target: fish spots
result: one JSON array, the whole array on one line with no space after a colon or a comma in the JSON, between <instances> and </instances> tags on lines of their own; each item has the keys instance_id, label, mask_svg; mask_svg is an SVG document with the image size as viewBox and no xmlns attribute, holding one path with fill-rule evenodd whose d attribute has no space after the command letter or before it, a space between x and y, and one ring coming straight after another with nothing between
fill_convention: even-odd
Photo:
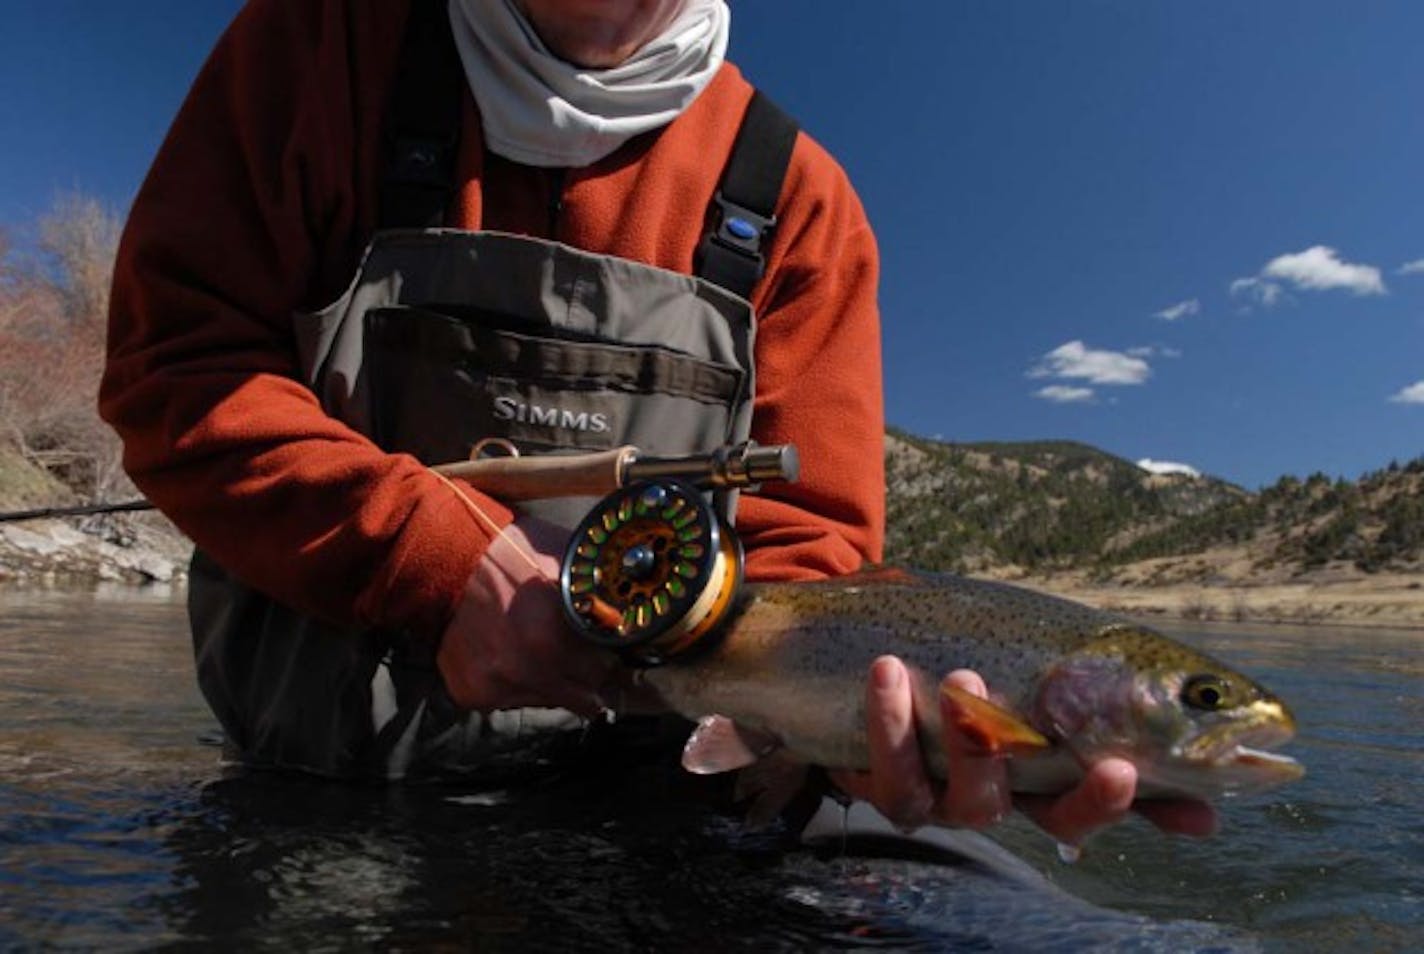
<instances>
[{"instance_id":1,"label":"fish spots","mask_svg":"<svg viewBox=\"0 0 1424 954\"><path fill-rule=\"evenodd\" d=\"M992 703L1048 738L1057 754L1015 759L1015 771L1033 771L1032 791L1054 791L1078 778L1080 760L1114 753L1152 772L1143 778L1159 793L1212 795L1232 786L1246 790L1285 775L1269 758L1244 758L1228 768L1217 755L1270 744L1290 735L1287 710L1245 678L1194 650L1131 621L1027 589L964 577L901 572L800 583L750 583L745 602L719 645L697 660L648 672L644 678L673 709L694 720L715 713L775 735L799 760L830 766L865 767L865 688L870 666L879 655L899 656L911 670L922 732L937 733L943 710L935 703L943 676L959 667L977 670L990 688ZM1187 706L1180 696L1187 679L1210 673L1268 702L1246 711ZM985 747L1002 741L1002 727L981 710L961 714ZM1194 750L1209 753L1215 760L1189 757Z\"/></svg>"},{"instance_id":2,"label":"fish spots","mask_svg":"<svg viewBox=\"0 0 1424 954\"><path fill-rule=\"evenodd\" d=\"M1086 648L1090 652L1122 660L1135 668L1146 671L1225 672L1227 667L1215 660L1182 644L1173 641L1151 629L1133 624L1114 624L1101 630Z\"/></svg>"}]
</instances>

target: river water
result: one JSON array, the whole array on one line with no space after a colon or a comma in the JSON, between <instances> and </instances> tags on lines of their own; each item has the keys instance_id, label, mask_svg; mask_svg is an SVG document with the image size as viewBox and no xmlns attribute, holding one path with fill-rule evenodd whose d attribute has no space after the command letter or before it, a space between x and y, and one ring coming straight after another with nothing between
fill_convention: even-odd
<instances>
[{"instance_id":1,"label":"river water","mask_svg":"<svg viewBox=\"0 0 1424 954\"><path fill-rule=\"evenodd\" d=\"M1172 632L1258 677L1294 705L1303 732L1289 751L1308 765L1308 778L1282 791L1225 804L1223 832L1207 841L1169 838L1134 820L1098 837L1076 865L1063 864L1046 838L1018 820L962 847L969 856L830 842L804 847L782 829L750 834L724 815L679 798L676 784L631 770L543 774L536 779L485 785L364 787L221 772L209 740L217 728L193 685L181 597L120 591L106 594L0 592L0 949L508 950L842 950L1406 951L1424 947L1424 633L1225 625Z\"/></svg>"}]
</instances>

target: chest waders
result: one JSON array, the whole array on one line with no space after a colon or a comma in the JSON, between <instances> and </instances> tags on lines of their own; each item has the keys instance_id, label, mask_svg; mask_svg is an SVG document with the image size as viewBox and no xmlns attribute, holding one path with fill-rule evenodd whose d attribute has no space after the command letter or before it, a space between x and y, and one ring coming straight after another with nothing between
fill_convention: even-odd
<instances>
[{"instance_id":1,"label":"chest waders","mask_svg":"<svg viewBox=\"0 0 1424 954\"><path fill-rule=\"evenodd\" d=\"M651 454L698 453L747 438L752 421L754 317L747 298L764 267L761 246L775 222L772 213L797 132L794 123L758 93L749 108L714 202L713 229L702 241L696 277L524 236L439 228L453 188L462 75L442 1L415 0L386 130L388 154L380 224L346 293L322 311L294 317L303 376L326 410L390 451L410 453L429 465L461 459L483 438L505 438L524 455L606 449L630 443ZM533 709L461 714L448 700L433 662L434 647L395 631L340 629L295 612L235 580L199 551L189 577L189 607L199 685L223 727L230 759L252 766L294 769L327 775L399 778L414 770L476 770L512 753L520 758L584 723L565 710ZM571 528L587 513L591 498L536 501L520 509Z\"/></svg>"}]
</instances>

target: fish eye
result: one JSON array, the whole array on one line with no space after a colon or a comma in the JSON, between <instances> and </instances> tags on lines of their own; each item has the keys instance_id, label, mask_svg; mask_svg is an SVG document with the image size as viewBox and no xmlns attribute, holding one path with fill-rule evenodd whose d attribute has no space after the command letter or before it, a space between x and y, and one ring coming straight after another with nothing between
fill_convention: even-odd
<instances>
[{"instance_id":1,"label":"fish eye","mask_svg":"<svg viewBox=\"0 0 1424 954\"><path fill-rule=\"evenodd\" d=\"M1198 674L1187 679L1180 693L1181 700L1190 707L1207 711L1215 711L1226 707L1228 703L1229 685L1223 678L1210 674Z\"/></svg>"}]
</instances>

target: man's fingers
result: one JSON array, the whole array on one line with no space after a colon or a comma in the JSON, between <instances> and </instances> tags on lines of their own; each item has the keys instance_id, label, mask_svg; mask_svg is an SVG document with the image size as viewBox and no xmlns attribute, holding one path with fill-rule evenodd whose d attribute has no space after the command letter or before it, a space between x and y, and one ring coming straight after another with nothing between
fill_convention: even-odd
<instances>
[{"instance_id":1,"label":"man's fingers","mask_svg":"<svg viewBox=\"0 0 1424 954\"><path fill-rule=\"evenodd\" d=\"M1134 802L1139 778L1135 766L1124 758L1106 758L1090 766L1077 786L1060 796L1011 795L1008 779L1008 759L989 754L985 749L1002 727L984 723L985 714L962 698L965 693L981 698L989 696L983 678L969 670L954 670L943 682L960 693L937 692L944 732L944 752L950 781L942 788L929 779L916 730L914 680L901 659L886 655L872 663L866 690L866 715L870 757L869 772L833 771L832 778L850 796L870 801L893 822L909 829L932 821L955 826L982 827L1002 819L1016 805L1050 835L1065 844L1077 846L1097 830L1117 822L1134 809L1164 831L1200 836L1212 834L1218 825L1215 810L1204 802L1184 800Z\"/></svg>"},{"instance_id":2,"label":"man's fingers","mask_svg":"<svg viewBox=\"0 0 1424 954\"><path fill-rule=\"evenodd\" d=\"M844 769L828 770L828 776L833 785L849 798L874 804L875 792L874 782L870 773Z\"/></svg>"},{"instance_id":3,"label":"man's fingers","mask_svg":"<svg viewBox=\"0 0 1424 954\"><path fill-rule=\"evenodd\" d=\"M1119 821L1130 811L1135 811L1165 832L1195 837L1207 837L1217 832L1219 821L1215 808L1206 802L1183 799L1134 801L1137 779L1136 768L1124 759L1107 759L1095 764L1077 787L1059 797L1019 796L1018 807L1056 839L1069 845L1079 845L1095 831Z\"/></svg>"},{"instance_id":4,"label":"man's fingers","mask_svg":"<svg viewBox=\"0 0 1424 954\"><path fill-rule=\"evenodd\" d=\"M1150 821L1158 828L1169 833L1197 837L1205 837L1215 834L1219 826L1219 820L1216 810L1207 802L1184 800L1155 800L1139 801L1133 806L1134 810Z\"/></svg>"},{"instance_id":5,"label":"man's fingers","mask_svg":"<svg viewBox=\"0 0 1424 954\"><path fill-rule=\"evenodd\" d=\"M984 754L982 748L963 735L954 725L953 704L940 693L939 697L944 733L949 781L934 813L943 821L958 826L983 827L1002 819L1011 808L1005 760ZM945 677L945 683L982 698L987 697L987 688L979 674L966 670L956 670Z\"/></svg>"},{"instance_id":6,"label":"man's fingers","mask_svg":"<svg viewBox=\"0 0 1424 954\"><path fill-rule=\"evenodd\" d=\"M866 693L867 727L869 743L874 804L895 823L905 827L917 827L929 820L933 798L917 740L910 678L903 664L898 658L885 656L872 663Z\"/></svg>"},{"instance_id":7,"label":"man's fingers","mask_svg":"<svg viewBox=\"0 0 1424 954\"><path fill-rule=\"evenodd\" d=\"M559 672L567 684L591 691L598 690L614 682L618 664L617 656L606 650L575 644L568 645L560 659ZM572 642L570 637L565 643Z\"/></svg>"},{"instance_id":8,"label":"man's fingers","mask_svg":"<svg viewBox=\"0 0 1424 954\"><path fill-rule=\"evenodd\" d=\"M1125 759L1109 758L1094 764L1076 787L1057 797L1026 796L1019 799L1019 807L1042 828L1059 841L1071 845L1080 845L1093 831L1119 821L1131 809L1136 788L1137 774L1135 767Z\"/></svg>"}]
</instances>

